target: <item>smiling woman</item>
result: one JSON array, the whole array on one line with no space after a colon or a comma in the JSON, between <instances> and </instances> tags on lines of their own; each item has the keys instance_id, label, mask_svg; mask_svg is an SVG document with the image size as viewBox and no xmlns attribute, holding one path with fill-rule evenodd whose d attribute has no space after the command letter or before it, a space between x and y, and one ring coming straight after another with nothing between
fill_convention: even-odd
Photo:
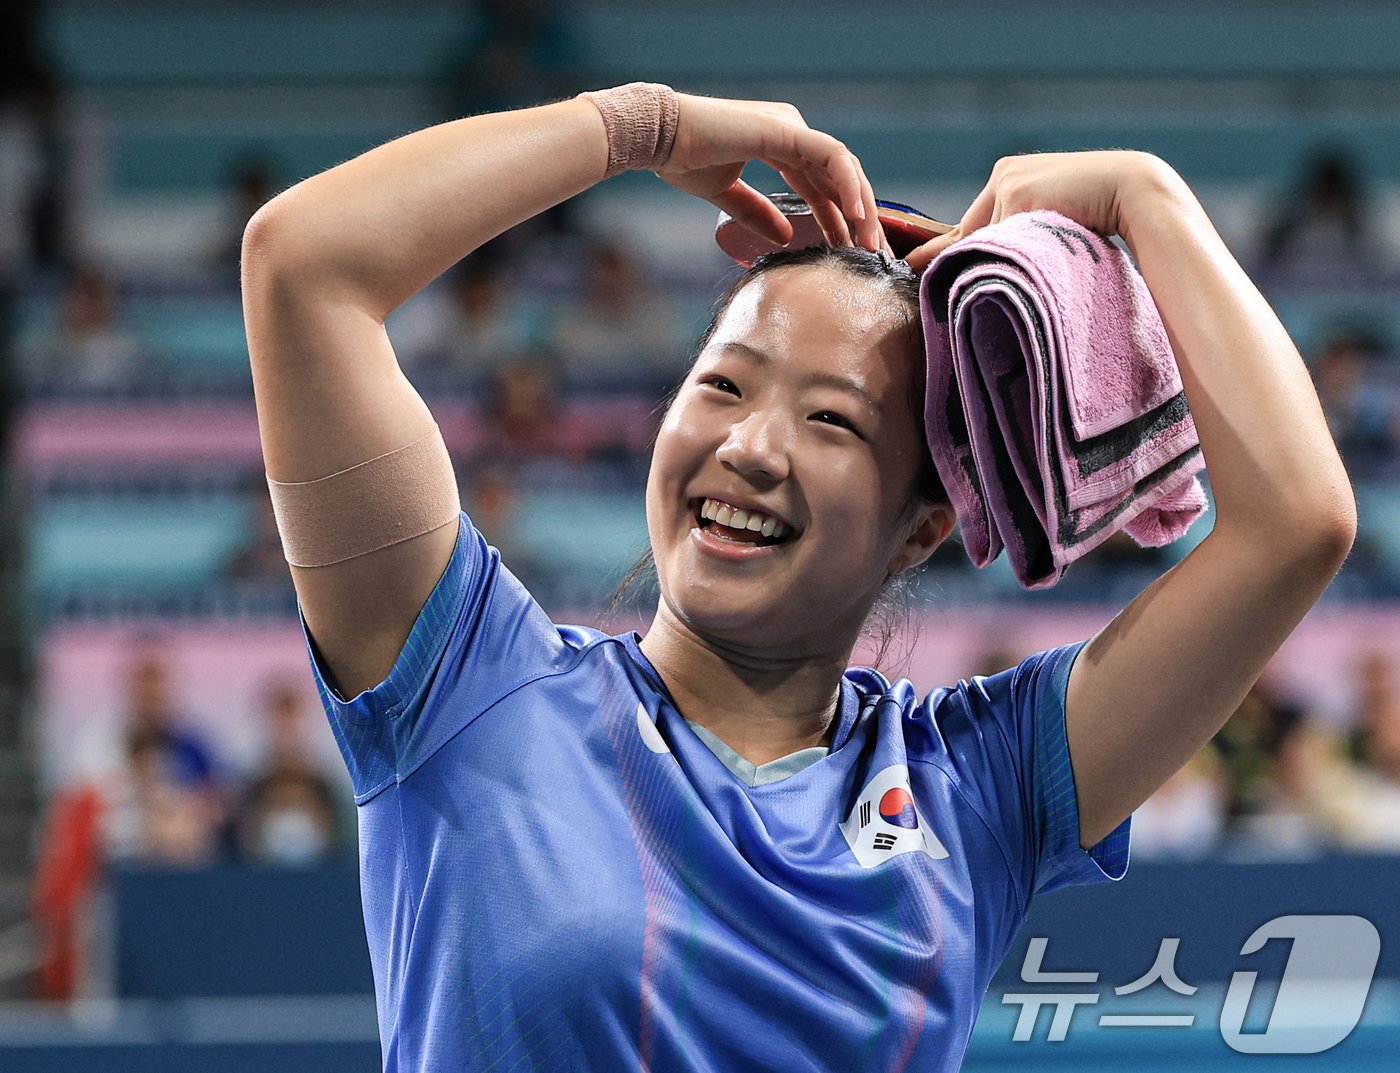
<instances>
[{"instance_id":1,"label":"smiling woman","mask_svg":"<svg viewBox=\"0 0 1400 1073\"><path fill-rule=\"evenodd\" d=\"M669 398L653 458L652 483L659 490L675 432L699 429L706 414L734 423L735 415L794 377L799 380L794 424L812 426L791 449L804 466L829 467L832 459L858 452L877 472L845 478L853 483L847 505L856 508L855 493L883 486L899 505L894 530L914 530L920 512L942 505L941 517L951 525L952 513L932 460L923 443L923 347L919 322L919 277L905 262L858 247L815 246L765 254L748 267L716 301L713 316L698 343L690 370ZM877 622L882 631L874 660L878 666L895 633L892 611L904 600L915 564L885 574L857 632L865 633ZM722 487L708 490L716 503L768 513L793 531L767 543L787 543L802 534L794 522L798 505L787 507L778 498ZM656 570L657 535L654 526L651 546L627 572L610 599L603 617L615 612L632 583ZM696 545L724 558L723 540L759 544L757 540L720 534L700 543L712 526L700 512L704 495L689 499ZM766 322L780 356L745 341L745 332L757 336ZM863 513L850 530L863 533L879 512ZM826 569L816 590L837 586L835 576ZM910 457L917 461L916 474L900 487ZM791 277L786 286L770 287L780 276ZM878 384L888 397L883 400L868 386ZM802 338L791 330L794 324L804 326ZM732 513L714 520L732 524ZM839 529L834 515L825 527Z\"/></svg>"},{"instance_id":2,"label":"smiling woman","mask_svg":"<svg viewBox=\"0 0 1400 1073\"><path fill-rule=\"evenodd\" d=\"M1226 531L1212 535L1095 638L1035 653L1010 670L923 692L849 660L880 593L930 557L955 522L932 468L920 418L924 378L915 271L890 257L869 183L850 151L785 104L718 100L638 84L547 106L456 121L410 134L292 187L259 211L245 234L242 285L268 479L283 487L283 546L313 548L293 569L311 666L360 805L361 882L386 1069L956 1070L988 983L1039 892L1124 875L1132 809L1182 763L1325 585L1348 544L1345 482L1300 361L1175 174L1135 153L1071 154L998 169L951 239L1012 207L1050 207L1134 239L1155 299L1191 358L1183 372ZM781 247L793 236L787 219L739 178L748 159L766 160L809 205L828 246L762 257L725 295L668 407L653 449L645 507L661 598L646 636L552 622L457 503L432 414L396 366L383 318L449 266L503 231L627 167L647 167ZM923 266L942 239L908 253ZM1252 450L1228 453L1240 432Z\"/></svg>"}]
</instances>

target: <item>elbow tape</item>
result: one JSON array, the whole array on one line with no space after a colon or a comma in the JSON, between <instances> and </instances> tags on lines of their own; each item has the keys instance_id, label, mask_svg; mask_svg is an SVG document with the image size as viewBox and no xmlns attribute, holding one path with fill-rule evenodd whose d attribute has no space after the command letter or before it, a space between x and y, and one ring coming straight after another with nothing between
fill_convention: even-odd
<instances>
[{"instance_id":1,"label":"elbow tape","mask_svg":"<svg viewBox=\"0 0 1400 1073\"><path fill-rule=\"evenodd\" d=\"M432 432L418 441L333 474L307 482L280 482L266 478L286 561L292 566L313 567L332 565L427 533L457 519L461 509L456 479L440 430L435 423Z\"/></svg>"}]
</instances>

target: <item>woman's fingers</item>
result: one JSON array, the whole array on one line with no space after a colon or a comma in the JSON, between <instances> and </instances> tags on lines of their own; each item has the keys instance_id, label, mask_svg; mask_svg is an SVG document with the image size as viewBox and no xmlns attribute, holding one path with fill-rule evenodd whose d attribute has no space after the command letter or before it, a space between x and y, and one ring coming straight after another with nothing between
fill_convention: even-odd
<instances>
[{"instance_id":1,"label":"woman's fingers","mask_svg":"<svg viewBox=\"0 0 1400 1073\"><path fill-rule=\"evenodd\" d=\"M721 209L747 229L781 246L786 246L791 242L793 235L792 224L772 201L741 180L737 180L731 188L720 195L710 199L712 204Z\"/></svg>"},{"instance_id":2,"label":"woman's fingers","mask_svg":"<svg viewBox=\"0 0 1400 1073\"><path fill-rule=\"evenodd\" d=\"M824 180L821 184L829 188L835 201L850 222L859 223L866 218L861 181L861 170L847 147L829 134L804 126L796 128L793 149L798 158L787 162L813 170Z\"/></svg>"},{"instance_id":3,"label":"woman's fingers","mask_svg":"<svg viewBox=\"0 0 1400 1073\"><path fill-rule=\"evenodd\" d=\"M1024 154L1000 158L992 169L989 180L953 230L918 247L907 256L908 264L921 271L953 244L985 227L1022 213L1042 210L1056 212L1105 237L1122 233L1121 197L1124 182L1135 182L1144 174L1162 175L1167 166L1159 158L1136 151L1104 150L1067 153Z\"/></svg>"},{"instance_id":4,"label":"woman's fingers","mask_svg":"<svg viewBox=\"0 0 1400 1073\"><path fill-rule=\"evenodd\" d=\"M917 271L924 271L932 261L948 247L982 227L998 221L1001 211L998 179L994 176L979 193L956 226L946 233L929 240L910 252L905 258L906 262Z\"/></svg>"},{"instance_id":5,"label":"woman's fingers","mask_svg":"<svg viewBox=\"0 0 1400 1073\"><path fill-rule=\"evenodd\" d=\"M859 244L869 249L891 253L889 245L879 218L879 212L873 188L858 159L853 154L851 159L855 163L861 186L864 217L857 229L857 237Z\"/></svg>"},{"instance_id":6,"label":"woman's fingers","mask_svg":"<svg viewBox=\"0 0 1400 1073\"><path fill-rule=\"evenodd\" d=\"M729 101L681 95L681 121L671 159L658 173L673 186L718 205L757 234L774 241L790 240L790 226L773 207L759 204L754 190L736 180L746 160L759 159L778 170L796 193L807 201L828 242L841 245L857 244L873 250L887 249L871 184L856 157L836 137L808 127L800 112L789 103L754 101Z\"/></svg>"},{"instance_id":7,"label":"woman's fingers","mask_svg":"<svg viewBox=\"0 0 1400 1073\"><path fill-rule=\"evenodd\" d=\"M922 272L946 248L961 237L956 227L943 235L937 236L922 244L909 252L904 259L915 271Z\"/></svg>"},{"instance_id":8,"label":"woman's fingers","mask_svg":"<svg viewBox=\"0 0 1400 1073\"><path fill-rule=\"evenodd\" d=\"M873 192L857 160L847 147L832 136L795 123L779 121L761 159L787 176L800 172L810 188L817 188L843 218L839 231L844 233L843 244L851 244L853 234L861 245L877 250L882 244ZM835 241L825 222L822 229ZM806 199L807 193L794 187L795 191Z\"/></svg>"},{"instance_id":9,"label":"woman's fingers","mask_svg":"<svg viewBox=\"0 0 1400 1073\"><path fill-rule=\"evenodd\" d=\"M855 221L847 221L852 244L874 251L882 251L892 253L879 218L879 211L873 189L858 159L852 153L849 158L854 167L861 193L862 214L860 219ZM828 197L833 192L828 191Z\"/></svg>"},{"instance_id":10,"label":"woman's fingers","mask_svg":"<svg viewBox=\"0 0 1400 1073\"><path fill-rule=\"evenodd\" d=\"M779 171L783 178L794 192L806 202L829 244L834 245L852 245L850 228L839 208L826 193L819 189L811 177L799 169Z\"/></svg>"},{"instance_id":11,"label":"woman's fingers","mask_svg":"<svg viewBox=\"0 0 1400 1073\"><path fill-rule=\"evenodd\" d=\"M1000 184L994 177L982 189L964 214L957 228L965 235L995 221L995 211L998 199Z\"/></svg>"}]
</instances>

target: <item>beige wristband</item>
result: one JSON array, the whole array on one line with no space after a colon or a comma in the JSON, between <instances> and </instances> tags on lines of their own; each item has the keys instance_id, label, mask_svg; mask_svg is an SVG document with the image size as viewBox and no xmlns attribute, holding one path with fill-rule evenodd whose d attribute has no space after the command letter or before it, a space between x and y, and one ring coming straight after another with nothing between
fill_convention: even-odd
<instances>
[{"instance_id":1,"label":"beige wristband","mask_svg":"<svg viewBox=\"0 0 1400 1073\"><path fill-rule=\"evenodd\" d=\"M636 82L610 89L580 93L597 107L603 118L608 140L607 178L626 170L659 168L665 164L673 148L679 121L679 97L671 87L661 84Z\"/></svg>"},{"instance_id":2,"label":"beige wristband","mask_svg":"<svg viewBox=\"0 0 1400 1073\"><path fill-rule=\"evenodd\" d=\"M435 423L433 432L411 444L317 480L289 483L267 480L286 562L295 567L314 567L332 565L430 532L457 518L461 510L456 478L440 430Z\"/></svg>"}]
</instances>

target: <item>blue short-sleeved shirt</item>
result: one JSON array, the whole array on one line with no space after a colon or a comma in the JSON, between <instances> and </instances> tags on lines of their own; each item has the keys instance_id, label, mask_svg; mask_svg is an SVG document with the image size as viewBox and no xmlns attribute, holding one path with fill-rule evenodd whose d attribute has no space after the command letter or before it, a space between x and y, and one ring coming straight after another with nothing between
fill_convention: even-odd
<instances>
[{"instance_id":1,"label":"blue short-sleeved shirt","mask_svg":"<svg viewBox=\"0 0 1400 1073\"><path fill-rule=\"evenodd\" d=\"M347 702L330 690L308 633L311 662L359 804L362 895L386 1070L536 1071L953 1070L960 1064L981 998L1038 891L1121 876L1127 865L1129 820L1090 851L1082 850L1062 712L1069 669L1084 641L1034 654L1014 668L919 695L910 683L854 666L843 675L839 720L828 756L757 787L737 777L684 719L631 633L618 636L551 622L463 513L455 552L385 681Z\"/></svg>"}]
</instances>

